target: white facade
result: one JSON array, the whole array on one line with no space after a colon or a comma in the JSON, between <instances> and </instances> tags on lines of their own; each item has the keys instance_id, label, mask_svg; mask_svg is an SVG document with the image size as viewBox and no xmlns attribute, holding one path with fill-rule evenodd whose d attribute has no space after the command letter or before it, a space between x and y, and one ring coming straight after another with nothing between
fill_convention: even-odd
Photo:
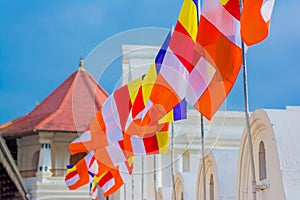
<instances>
[{"instance_id":1,"label":"white facade","mask_svg":"<svg viewBox=\"0 0 300 200\"><path fill-rule=\"evenodd\" d=\"M298 147L300 138L300 107L287 107L287 110L259 110L251 114L251 131L254 150L254 155L257 186L257 199L295 199L299 198L300 184L300 171L299 162L300 148ZM224 111L219 111L211 122L205 121L205 159L207 163L205 170L206 190L207 199L250 199L251 189L249 154L245 132L243 131L245 124L244 113L240 112ZM199 113L194 110L189 110L188 115L188 120L173 123L174 127L175 143L174 147L175 155L174 167L177 174L175 184L175 193L171 181L171 167L166 165L170 164L170 151L165 155L160 155L156 156L157 162L157 199L172 199L174 194L176 194L177 199L191 199L192 192L185 190L185 183L189 182L187 176L192 175L197 176L196 185L189 184L189 189L192 188L196 193L195 199L202 199L203 191L202 167L201 154ZM122 83L124 84L146 73L158 50L158 47L123 45L123 55L122 72L127 75L122 75ZM144 189L144 198L154 198L153 193L153 172L143 176L149 176L150 178L144 179ZM131 199L131 181L126 186L126 199ZM134 193L136 199L141 199L141 190L136 189ZM134 182L141 186L141 182L134 178ZM136 168L141 170L139 162L136 162ZM266 166L265 172L260 163L263 162ZM153 167L153 162L149 161L149 168ZM142 180L141 176L134 176L138 179ZM160 170L161 165L166 167ZM193 183L193 178L189 181ZM209 188L213 185L213 189Z\"/></svg>"},{"instance_id":2,"label":"white facade","mask_svg":"<svg viewBox=\"0 0 300 200\"><path fill-rule=\"evenodd\" d=\"M258 199L284 199L291 200L300 198L300 150L299 146L300 138L299 132L300 128L300 107L287 107L287 110L256 110L251 116L251 130L255 167L257 187L257 195ZM238 167L237 192L238 199L249 199L251 192L251 180L249 164L248 147L244 132L241 142ZM264 149L260 148L264 145ZM263 152L264 156L261 156Z\"/></svg>"}]
</instances>

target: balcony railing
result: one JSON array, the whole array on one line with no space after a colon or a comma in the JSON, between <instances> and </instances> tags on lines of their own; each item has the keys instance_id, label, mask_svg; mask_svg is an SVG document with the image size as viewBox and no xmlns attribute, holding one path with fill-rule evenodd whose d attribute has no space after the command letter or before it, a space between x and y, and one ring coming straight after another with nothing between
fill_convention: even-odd
<instances>
[{"instance_id":1,"label":"balcony railing","mask_svg":"<svg viewBox=\"0 0 300 200\"><path fill-rule=\"evenodd\" d=\"M33 169L29 170L24 170L20 171L20 173L22 177L22 178L35 177L36 177L36 175L37 169ZM52 177L54 177L65 176L66 174L66 169L60 168L62 169L56 168L58 169L53 169L49 170L52 172Z\"/></svg>"},{"instance_id":2,"label":"balcony railing","mask_svg":"<svg viewBox=\"0 0 300 200\"><path fill-rule=\"evenodd\" d=\"M20 171L20 173L22 177L22 178L35 177L36 177L36 175L37 169L33 169L29 170L24 170Z\"/></svg>"},{"instance_id":3,"label":"balcony railing","mask_svg":"<svg viewBox=\"0 0 300 200\"><path fill-rule=\"evenodd\" d=\"M57 177L58 176L65 176L66 174L66 169L51 169L52 175L53 176Z\"/></svg>"}]
</instances>

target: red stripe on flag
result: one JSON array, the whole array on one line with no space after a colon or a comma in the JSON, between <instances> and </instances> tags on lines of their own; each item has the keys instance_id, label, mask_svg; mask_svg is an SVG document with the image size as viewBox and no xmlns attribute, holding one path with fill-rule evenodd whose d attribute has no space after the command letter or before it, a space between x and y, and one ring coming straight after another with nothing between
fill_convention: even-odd
<instances>
[{"instance_id":1,"label":"red stripe on flag","mask_svg":"<svg viewBox=\"0 0 300 200\"><path fill-rule=\"evenodd\" d=\"M123 131L125 129L126 121L132 107L131 102L127 85L124 86L114 92L114 97L119 116L121 127Z\"/></svg>"},{"instance_id":2,"label":"red stripe on flag","mask_svg":"<svg viewBox=\"0 0 300 200\"><path fill-rule=\"evenodd\" d=\"M240 20L240 3L239 1L241 0L229 0L224 7L228 12L238 20Z\"/></svg>"},{"instance_id":3,"label":"red stripe on flag","mask_svg":"<svg viewBox=\"0 0 300 200\"><path fill-rule=\"evenodd\" d=\"M152 154L160 153L159 152L159 147L156 135L157 134L153 135L149 137L145 136L145 138L143 138L143 140L146 152L147 155Z\"/></svg>"},{"instance_id":4,"label":"red stripe on flag","mask_svg":"<svg viewBox=\"0 0 300 200\"><path fill-rule=\"evenodd\" d=\"M95 157L93 155L90 161L89 168L92 166L95 161Z\"/></svg>"},{"instance_id":5,"label":"red stripe on flag","mask_svg":"<svg viewBox=\"0 0 300 200\"><path fill-rule=\"evenodd\" d=\"M113 187L103 194L106 197L112 194L118 190L123 184L124 183L120 174L119 170L111 169L112 175L114 177L115 183Z\"/></svg>"},{"instance_id":6,"label":"red stripe on flag","mask_svg":"<svg viewBox=\"0 0 300 200\"><path fill-rule=\"evenodd\" d=\"M113 176L111 172L109 170L99 181L98 183L100 187L103 187L105 183L106 183L113 178Z\"/></svg>"},{"instance_id":7,"label":"red stripe on flag","mask_svg":"<svg viewBox=\"0 0 300 200\"><path fill-rule=\"evenodd\" d=\"M78 174L77 170L71 172L66 175L65 180L66 180L70 179Z\"/></svg>"},{"instance_id":8,"label":"red stripe on flag","mask_svg":"<svg viewBox=\"0 0 300 200\"><path fill-rule=\"evenodd\" d=\"M170 48L177 57L189 72L191 72L194 67L193 62L193 54L195 42L194 41L190 36L189 34L181 24L178 20L170 42Z\"/></svg>"},{"instance_id":9,"label":"red stripe on flag","mask_svg":"<svg viewBox=\"0 0 300 200\"><path fill-rule=\"evenodd\" d=\"M132 108L132 117L135 118L145 107L144 103L143 96L142 86L140 86ZM126 116L128 116L127 114Z\"/></svg>"}]
</instances>

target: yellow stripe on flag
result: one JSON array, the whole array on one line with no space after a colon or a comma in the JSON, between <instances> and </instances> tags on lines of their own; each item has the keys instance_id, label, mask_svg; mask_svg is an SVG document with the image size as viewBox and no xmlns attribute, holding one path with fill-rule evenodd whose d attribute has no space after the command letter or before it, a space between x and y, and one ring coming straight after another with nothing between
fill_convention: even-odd
<instances>
[{"instance_id":1,"label":"yellow stripe on flag","mask_svg":"<svg viewBox=\"0 0 300 200\"><path fill-rule=\"evenodd\" d=\"M174 113L173 109L167 113L163 118L159 120L159 124L161 124L169 122L173 122L174 120Z\"/></svg>"},{"instance_id":2,"label":"yellow stripe on flag","mask_svg":"<svg viewBox=\"0 0 300 200\"><path fill-rule=\"evenodd\" d=\"M72 168L68 169L67 170L66 174L68 174L72 172L77 170L76 166L75 164Z\"/></svg>"},{"instance_id":3,"label":"yellow stripe on flag","mask_svg":"<svg viewBox=\"0 0 300 200\"><path fill-rule=\"evenodd\" d=\"M157 77L156 67L155 62L153 62L150 67L143 80L142 87L143 93L143 97L144 103L145 105L148 101L153 87Z\"/></svg>"},{"instance_id":4,"label":"yellow stripe on flag","mask_svg":"<svg viewBox=\"0 0 300 200\"><path fill-rule=\"evenodd\" d=\"M128 83L127 85L130 97L132 104L134 103L134 99L135 101L140 85L141 87L142 82L142 78L140 77Z\"/></svg>"},{"instance_id":5,"label":"yellow stripe on flag","mask_svg":"<svg viewBox=\"0 0 300 200\"><path fill-rule=\"evenodd\" d=\"M103 174L98 174L94 176L94 180L97 184L109 171L108 170L102 173Z\"/></svg>"},{"instance_id":6,"label":"yellow stripe on flag","mask_svg":"<svg viewBox=\"0 0 300 200\"><path fill-rule=\"evenodd\" d=\"M131 167L133 165L134 161L134 156L130 156L132 157L129 157L127 161L128 161L128 165Z\"/></svg>"},{"instance_id":7,"label":"yellow stripe on flag","mask_svg":"<svg viewBox=\"0 0 300 200\"><path fill-rule=\"evenodd\" d=\"M197 34L198 30L198 14L197 8L193 0L185 0L182 6L178 20L181 24L186 30L194 41L196 41Z\"/></svg>"},{"instance_id":8,"label":"yellow stripe on flag","mask_svg":"<svg viewBox=\"0 0 300 200\"><path fill-rule=\"evenodd\" d=\"M108 171L105 171L104 173L96 175L93 177L92 187L92 191L93 191L95 187L96 187L98 183L104 175L108 173Z\"/></svg>"},{"instance_id":9,"label":"yellow stripe on flag","mask_svg":"<svg viewBox=\"0 0 300 200\"><path fill-rule=\"evenodd\" d=\"M229 0L220 0L220 2L223 6L226 5Z\"/></svg>"},{"instance_id":10,"label":"yellow stripe on flag","mask_svg":"<svg viewBox=\"0 0 300 200\"><path fill-rule=\"evenodd\" d=\"M159 148L159 152L160 154L164 154L167 153L168 149L168 144L169 136L168 131L161 131L163 132L158 132L156 135Z\"/></svg>"}]
</instances>

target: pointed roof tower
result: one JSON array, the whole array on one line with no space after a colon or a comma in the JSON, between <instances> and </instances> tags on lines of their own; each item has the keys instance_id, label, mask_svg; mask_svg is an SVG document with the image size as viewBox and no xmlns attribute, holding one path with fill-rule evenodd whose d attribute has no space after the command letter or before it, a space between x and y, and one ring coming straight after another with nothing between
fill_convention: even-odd
<instances>
[{"instance_id":1,"label":"pointed roof tower","mask_svg":"<svg viewBox=\"0 0 300 200\"><path fill-rule=\"evenodd\" d=\"M79 69L72 74L57 88L45 99L38 105L29 114L6 123L0 126L0 134L5 137L21 137L21 136L34 134L41 131L48 132L83 132L87 127L90 122L99 110L103 104L108 95L105 91L83 67L83 60L80 59Z\"/></svg>"}]
</instances>

